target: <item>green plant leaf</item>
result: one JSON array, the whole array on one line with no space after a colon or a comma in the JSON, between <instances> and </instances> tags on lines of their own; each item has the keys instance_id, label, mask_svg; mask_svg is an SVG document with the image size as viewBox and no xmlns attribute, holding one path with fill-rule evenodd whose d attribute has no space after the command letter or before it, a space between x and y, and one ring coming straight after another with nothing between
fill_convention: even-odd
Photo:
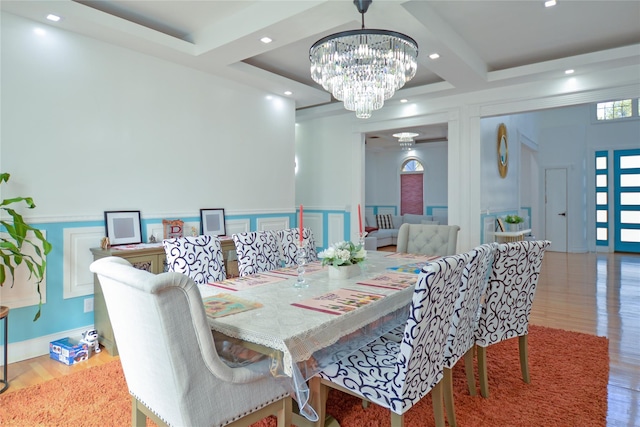
<instances>
[{"instance_id":1,"label":"green plant leaf","mask_svg":"<svg viewBox=\"0 0 640 427\"><path fill-rule=\"evenodd\" d=\"M15 285L15 269L22 264L29 272L29 279L36 278L36 288L39 298L38 309L33 321L37 320L41 317L42 303L42 297L40 285L46 274L46 255L52 251L52 245L44 236L42 231L26 223L21 215L13 209L7 206L24 203L28 209L37 207L31 197L15 197L9 199L5 199L0 202L0 209L6 212L11 217L10 221L0 221L0 225L4 228L8 238L0 237L0 259L2 263L0 267L0 286L8 279L7 272L11 277L11 287ZM0 173L0 183L9 181L10 173ZM34 251L26 251L22 248L25 244Z\"/></svg>"}]
</instances>

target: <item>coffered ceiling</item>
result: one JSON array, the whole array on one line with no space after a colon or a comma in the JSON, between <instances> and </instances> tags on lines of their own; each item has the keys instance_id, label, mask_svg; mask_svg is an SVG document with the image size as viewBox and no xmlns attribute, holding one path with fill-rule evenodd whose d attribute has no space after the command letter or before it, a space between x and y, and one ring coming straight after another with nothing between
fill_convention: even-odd
<instances>
[{"instance_id":1,"label":"coffered ceiling","mask_svg":"<svg viewBox=\"0 0 640 427\"><path fill-rule=\"evenodd\" d=\"M557 0L557 5L546 8L542 0L484 1L374 0L365 16L365 27L399 31L415 39L420 47L417 76L395 95L393 99L449 95L520 82L540 80L572 68L577 76L585 71L640 63L640 0L623 1ZM328 93L310 79L308 49L316 40L335 32L360 28L362 19L351 0L261 0L219 1L89 0L11 1L3 0L0 5L3 11L81 34L256 87L280 95L289 90L299 109L335 102ZM50 12L62 17L56 24L45 19ZM259 40L266 36L274 40L266 45ZM429 59L431 53L439 53L439 59Z\"/></svg>"}]
</instances>

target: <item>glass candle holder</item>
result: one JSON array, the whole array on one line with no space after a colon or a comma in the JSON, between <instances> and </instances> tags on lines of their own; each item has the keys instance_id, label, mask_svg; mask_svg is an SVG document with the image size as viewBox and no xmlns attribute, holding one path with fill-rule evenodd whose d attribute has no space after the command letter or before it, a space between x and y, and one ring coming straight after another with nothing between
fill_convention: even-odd
<instances>
[{"instance_id":1,"label":"glass candle holder","mask_svg":"<svg viewBox=\"0 0 640 427\"><path fill-rule=\"evenodd\" d=\"M307 254L306 249L303 242L299 242L296 254L297 274L296 283L295 281L294 287L299 288L308 288L309 285L307 281L304 276L305 272L305 268L307 261Z\"/></svg>"}]
</instances>

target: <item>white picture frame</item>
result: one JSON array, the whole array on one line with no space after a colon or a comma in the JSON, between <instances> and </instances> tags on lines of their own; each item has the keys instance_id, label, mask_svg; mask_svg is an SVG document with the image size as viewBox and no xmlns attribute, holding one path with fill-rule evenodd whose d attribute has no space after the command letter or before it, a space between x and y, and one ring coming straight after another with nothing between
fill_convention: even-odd
<instances>
[{"instance_id":1,"label":"white picture frame","mask_svg":"<svg viewBox=\"0 0 640 427\"><path fill-rule=\"evenodd\" d=\"M201 227L201 235L219 236L223 236L226 234L224 209L220 208L213 209L200 209Z\"/></svg>"},{"instance_id":2,"label":"white picture frame","mask_svg":"<svg viewBox=\"0 0 640 427\"><path fill-rule=\"evenodd\" d=\"M104 211L106 235L111 246L142 243L141 224L141 220L140 211Z\"/></svg>"}]
</instances>

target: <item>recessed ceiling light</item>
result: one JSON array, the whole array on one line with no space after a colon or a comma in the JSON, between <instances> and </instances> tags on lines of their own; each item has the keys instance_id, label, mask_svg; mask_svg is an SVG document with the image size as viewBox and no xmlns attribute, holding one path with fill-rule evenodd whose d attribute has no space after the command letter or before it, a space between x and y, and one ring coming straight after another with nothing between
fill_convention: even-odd
<instances>
[{"instance_id":1,"label":"recessed ceiling light","mask_svg":"<svg viewBox=\"0 0 640 427\"><path fill-rule=\"evenodd\" d=\"M54 22L57 22L61 20L61 17L53 14L48 14L46 18L47 19Z\"/></svg>"},{"instance_id":2,"label":"recessed ceiling light","mask_svg":"<svg viewBox=\"0 0 640 427\"><path fill-rule=\"evenodd\" d=\"M270 38L265 36L260 39L261 42L267 44L272 42L273 40Z\"/></svg>"},{"instance_id":3,"label":"recessed ceiling light","mask_svg":"<svg viewBox=\"0 0 640 427\"><path fill-rule=\"evenodd\" d=\"M573 69L567 69L566 71L565 69L565 74L572 74L576 71Z\"/></svg>"},{"instance_id":4,"label":"recessed ceiling light","mask_svg":"<svg viewBox=\"0 0 640 427\"><path fill-rule=\"evenodd\" d=\"M400 102L402 103L406 103L409 101L406 99L401 99Z\"/></svg>"},{"instance_id":5,"label":"recessed ceiling light","mask_svg":"<svg viewBox=\"0 0 640 427\"><path fill-rule=\"evenodd\" d=\"M284 94L288 96L292 95L294 93L291 91L285 91Z\"/></svg>"},{"instance_id":6,"label":"recessed ceiling light","mask_svg":"<svg viewBox=\"0 0 640 427\"><path fill-rule=\"evenodd\" d=\"M544 2L545 7L551 7L556 5L557 4L556 0L548 0Z\"/></svg>"},{"instance_id":7,"label":"recessed ceiling light","mask_svg":"<svg viewBox=\"0 0 640 427\"><path fill-rule=\"evenodd\" d=\"M429 55L429 58L433 59L437 59L441 56L437 53L433 53Z\"/></svg>"}]
</instances>

